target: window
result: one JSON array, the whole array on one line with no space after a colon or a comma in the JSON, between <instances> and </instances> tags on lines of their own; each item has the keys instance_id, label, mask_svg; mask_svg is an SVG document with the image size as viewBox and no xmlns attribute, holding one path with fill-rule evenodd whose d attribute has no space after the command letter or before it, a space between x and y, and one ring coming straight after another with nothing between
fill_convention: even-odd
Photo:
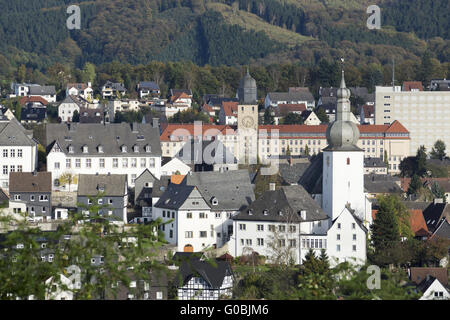
<instances>
[{"instance_id":1,"label":"window","mask_svg":"<svg viewBox=\"0 0 450 320\"><path fill-rule=\"evenodd\" d=\"M356 241L357 239L357 235L355 234L353 234L353 240Z\"/></svg>"},{"instance_id":2,"label":"window","mask_svg":"<svg viewBox=\"0 0 450 320\"><path fill-rule=\"evenodd\" d=\"M356 245L353 245L352 248L352 249L355 253L356 249Z\"/></svg>"},{"instance_id":3,"label":"window","mask_svg":"<svg viewBox=\"0 0 450 320\"><path fill-rule=\"evenodd\" d=\"M131 183L134 184L135 184L136 178L136 174L132 174L131 177Z\"/></svg>"},{"instance_id":4,"label":"window","mask_svg":"<svg viewBox=\"0 0 450 320\"><path fill-rule=\"evenodd\" d=\"M91 168L92 166L92 160L90 159L86 159L86 168Z\"/></svg>"},{"instance_id":5,"label":"window","mask_svg":"<svg viewBox=\"0 0 450 320\"><path fill-rule=\"evenodd\" d=\"M21 200L21 195L20 194L18 195L14 195L14 200Z\"/></svg>"},{"instance_id":6,"label":"window","mask_svg":"<svg viewBox=\"0 0 450 320\"><path fill-rule=\"evenodd\" d=\"M71 168L71 159L66 159L66 168Z\"/></svg>"},{"instance_id":7,"label":"window","mask_svg":"<svg viewBox=\"0 0 450 320\"><path fill-rule=\"evenodd\" d=\"M205 219L206 217L205 213L204 212L200 212L199 214L199 218L201 219Z\"/></svg>"},{"instance_id":8,"label":"window","mask_svg":"<svg viewBox=\"0 0 450 320\"><path fill-rule=\"evenodd\" d=\"M22 172L23 168L23 166L22 165L18 165L17 170L17 172Z\"/></svg>"},{"instance_id":9,"label":"window","mask_svg":"<svg viewBox=\"0 0 450 320\"><path fill-rule=\"evenodd\" d=\"M285 228L286 229L284 225L280 225L278 226L279 232L285 232Z\"/></svg>"},{"instance_id":10,"label":"window","mask_svg":"<svg viewBox=\"0 0 450 320\"><path fill-rule=\"evenodd\" d=\"M98 204L101 204L99 205L103 204L103 199L98 199Z\"/></svg>"},{"instance_id":11,"label":"window","mask_svg":"<svg viewBox=\"0 0 450 320\"><path fill-rule=\"evenodd\" d=\"M216 218L221 218L221 213L220 212L216 212L215 215Z\"/></svg>"},{"instance_id":12,"label":"window","mask_svg":"<svg viewBox=\"0 0 450 320\"><path fill-rule=\"evenodd\" d=\"M75 167L77 168L81 168L81 159L76 159L75 162Z\"/></svg>"},{"instance_id":13,"label":"window","mask_svg":"<svg viewBox=\"0 0 450 320\"><path fill-rule=\"evenodd\" d=\"M158 300L162 300L163 298L163 292L158 291L156 294L156 299Z\"/></svg>"},{"instance_id":14,"label":"window","mask_svg":"<svg viewBox=\"0 0 450 320\"><path fill-rule=\"evenodd\" d=\"M192 219L192 212L187 212L187 214L186 218L191 219Z\"/></svg>"},{"instance_id":15,"label":"window","mask_svg":"<svg viewBox=\"0 0 450 320\"><path fill-rule=\"evenodd\" d=\"M279 242L278 243L279 247L285 247L285 239L281 239L277 241Z\"/></svg>"},{"instance_id":16,"label":"window","mask_svg":"<svg viewBox=\"0 0 450 320\"><path fill-rule=\"evenodd\" d=\"M355 229L356 228L356 224L354 223L352 223L352 229Z\"/></svg>"},{"instance_id":17,"label":"window","mask_svg":"<svg viewBox=\"0 0 450 320\"><path fill-rule=\"evenodd\" d=\"M122 161L122 167L124 168L128 168L128 159L127 158L123 158Z\"/></svg>"},{"instance_id":18,"label":"window","mask_svg":"<svg viewBox=\"0 0 450 320\"><path fill-rule=\"evenodd\" d=\"M341 229L341 223L338 223L337 225L337 229Z\"/></svg>"},{"instance_id":19,"label":"window","mask_svg":"<svg viewBox=\"0 0 450 320\"><path fill-rule=\"evenodd\" d=\"M289 227L289 232L291 233L295 233L296 231L296 226L292 225L290 226Z\"/></svg>"},{"instance_id":20,"label":"window","mask_svg":"<svg viewBox=\"0 0 450 320\"><path fill-rule=\"evenodd\" d=\"M141 168L145 168L146 166L146 159L145 158L141 158L140 160L140 164Z\"/></svg>"},{"instance_id":21,"label":"window","mask_svg":"<svg viewBox=\"0 0 450 320\"><path fill-rule=\"evenodd\" d=\"M30 201L35 201L35 196L33 195L30 196Z\"/></svg>"},{"instance_id":22,"label":"window","mask_svg":"<svg viewBox=\"0 0 450 320\"><path fill-rule=\"evenodd\" d=\"M200 231L200 238L206 238L207 236L207 231Z\"/></svg>"},{"instance_id":23,"label":"window","mask_svg":"<svg viewBox=\"0 0 450 320\"><path fill-rule=\"evenodd\" d=\"M11 158L15 158L15 149L11 149L10 152L10 156Z\"/></svg>"},{"instance_id":24,"label":"window","mask_svg":"<svg viewBox=\"0 0 450 320\"><path fill-rule=\"evenodd\" d=\"M246 230L246 224L239 224L239 230Z\"/></svg>"},{"instance_id":25,"label":"window","mask_svg":"<svg viewBox=\"0 0 450 320\"><path fill-rule=\"evenodd\" d=\"M3 175L7 175L8 173L8 166L6 165L3 166L3 172L2 170L3 174Z\"/></svg>"},{"instance_id":26,"label":"window","mask_svg":"<svg viewBox=\"0 0 450 320\"><path fill-rule=\"evenodd\" d=\"M131 161L131 166L132 168L136 168L137 166L137 159L136 158L132 158Z\"/></svg>"},{"instance_id":27,"label":"window","mask_svg":"<svg viewBox=\"0 0 450 320\"><path fill-rule=\"evenodd\" d=\"M111 204L113 204L113 199L109 199L108 203Z\"/></svg>"},{"instance_id":28,"label":"window","mask_svg":"<svg viewBox=\"0 0 450 320\"><path fill-rule=\"evenodd\" d=\"M264 239L262 238L257 238L257 245L260 246L264 246Z\"/></svg>"},{"instance_id":29,"label":"window","mask_svg":"<svg viewBox=\"0 0 450 320\"><path fill-rule=\"evenodd\" d=\"M39 197L39 201L48 201L48 195L40 195Z\"/></svg>"},{"instance_id":30,"label":"window","mask_svg":"<svg viewBox=\"0 0 450 320\"><path fill-rule=\"evenodd\" d=\"M16 150L18 151L17 154L18 157L21 158L23 157L23 150L21 149Z\"/></svg>"},{"instance_id":31,"label":"window","mask_svg":"<svg viewBox=\"0 0 450 320\"><path fill-rule=\"evenodd\" d=\"M118 158L113 158L113 168L118 168Z\"/></svg>"},{"instance_id":32,"label":"window","mask_svg":"<svg viewBox=\"0 0 450 320\"><path fill-rule=\"evenodd\" d=\"M59 162L55 162L54 164L54 168L56 169L60 169L60 163Z\"/></svg>"},{"instance_id":33,"label":"window","mask_svg":"<svg viewBox=\"0 0 450 320\"><path fill-rule=\"evenodd\" d=\"M289 242L289 247L294 248L296 247L296 239L290 239Z\"/></svg>"},{"instance_id":34,"label":"window","mask_svg":"<svg viewBox=\"0 0 450 320\"><path fill-rule=\"evenodd\" d=\"M8 157L8 150L7 149L3 149L3 157L6 158Z\"/></svg>"},{"instance_id":35,"label":"window","mask_svg":"<svg viewBox=\"0 0 450 320\"><path fill-rule=\"evenodd\" d=\"M193 231L186 231L185 234L185 238L193 238Z\"/></svg>"},{"instance_id":36,"label":"window","mask_svg":"<svg viewBox=\"0 0 450 320\"><path fill-rule=\"evenodd\" d=\"M247 239L246 241L246 245L251 246L252 244L252 239Z\"/></svg>"},{"instance_id":37,"label":"window","mask_svg":"<svg viewBox=\"0 0 450 320\"><path fill-rule=\"evenodd\" d=\"M11 165L10 168L10 172L15 172L15 165Z\"/></svg>"},{"instance_id":38,"label":"window","mask_svg":"<svg viewBox=\"0 0 450 320\"><path fill-rule=\"evenodd\" d=\"M275 225L269 225L269 231L271 232L275 232Z\"/></svg>"},{"instance_id":39,"label":"window","mask_svg":"<svg viewBox=\"0 0 450 320\"><path fill-rule=\"evenodd\" d=\"M339 245L336 246L336 251L339 252L341 251L341 246Z\"/></svg>"},{"instance_id":40,"label":"window","mask_svg":"<svg viewBox=\"0 0 450 320\"><path fill-rule=\"evenodd\" d=\"M340 234L337 234L337 238L335 239L340 240L341 239L340 236Z\"/></svg>"},{"instance_id":41,"label":"window","mask_svg":"<svg viewBox=\"0 0 450 320\"><path fill-rule=\"evenodd\" d=\"M347 158L347 165L350 165L350 158Z\"/></svg>"},{"instance_id":42,"label":"window","mask_svg":"<svg viewBox=\"0 0 450 320\"><path fill-rule=\"evenodd\" d=\"M105 160L106 159L102 158L100 159L99 160L99 167L101 168L105 168Z\"/></svg>"}]
</instances>

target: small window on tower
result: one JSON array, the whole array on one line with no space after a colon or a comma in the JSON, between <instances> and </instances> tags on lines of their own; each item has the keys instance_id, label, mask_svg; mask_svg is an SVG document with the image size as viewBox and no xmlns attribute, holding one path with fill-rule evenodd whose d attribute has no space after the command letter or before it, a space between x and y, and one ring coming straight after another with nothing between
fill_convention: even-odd
<instances>
[{"instance_id":1,"label":"small window on tower","mask_svg":"<svg viewBox=\"0 0 450 320\"><path fill-rule=\"evenodd\" d=\"M347 158L347 165L350 165L350 158Z\"/></svg>"}]
</instances>

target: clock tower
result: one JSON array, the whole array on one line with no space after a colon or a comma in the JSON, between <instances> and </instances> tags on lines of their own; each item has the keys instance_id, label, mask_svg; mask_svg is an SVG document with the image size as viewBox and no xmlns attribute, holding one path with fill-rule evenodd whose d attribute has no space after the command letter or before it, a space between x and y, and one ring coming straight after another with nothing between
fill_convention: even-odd
<instances>
[{"instance_id":1,"label":"clock tower","mask_svg":"<svg viewBox=\"0 0 450 320\"><path fill-rule=\"evenodd\" d=\"M238 123L239 155L238 157L239 163L245 163L256 164L258 148L258 115L257 90L256 81L250 75L248 69L246 75L241 79L238 91L239 104L238 105Z\"/></svg>"}]
</instances>

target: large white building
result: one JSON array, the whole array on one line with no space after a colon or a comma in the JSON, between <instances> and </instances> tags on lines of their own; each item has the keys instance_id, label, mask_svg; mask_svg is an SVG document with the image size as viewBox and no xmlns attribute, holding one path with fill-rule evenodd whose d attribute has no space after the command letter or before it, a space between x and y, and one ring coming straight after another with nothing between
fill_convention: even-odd
<instances>
[{"instance_id":1,"label":"large white building","mask_svg":"<svg viewBox=\"0 0 450 320\"><path fill-rule=\"evenodd\" d=\"M21 124L14 118L11 120L0 114L0 188L8 190L9 186L9 172L32 172L36 170L38 165L38 154L37 147L38 143L33 138L33 133L25 130Z\"/></svg>"},{"instance_id":2,"label":"large white building","mask_svg":"<svg viewBox=\"0 0 450 320\"><path fill-rule=\"evenodd\" d=\"M450 91L419 91L421 90L402 91L401 86L389 87L376 86L375 119L375 125L388 125L396 120L401 122L410 133L411 140L410 145L409 155L415 155L419 146L424 145L430 152L437 139L443 140L448 147L450 144Z\"/></svg>"},{"instance_id":3,"label":"large white building","mask_svg":"<svg viewBox=\"0 0 450 320\"><path fill-rule=\"evenodd\" d=\"M150 125L134 123L130 125L126 123L105 125L97 124L73 123L69 124L47 124L47 170L53 173L53 190L65 191L69 187L62 185L60 179L61 175L69 173L76 177L80 174L127 174L129 186L134 186L135 180L145 169L149 169L154 176L159 178L161 169L161 151L159 139L159 128L155 128ZM75 191L77 187L75 178L71 187L71 191Z\"/></svg>"}]
</instances>

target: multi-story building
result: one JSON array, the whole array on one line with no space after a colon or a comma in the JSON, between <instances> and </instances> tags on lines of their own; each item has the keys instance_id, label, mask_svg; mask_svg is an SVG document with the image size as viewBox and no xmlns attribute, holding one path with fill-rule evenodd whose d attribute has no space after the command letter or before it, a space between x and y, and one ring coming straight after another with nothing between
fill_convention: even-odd
<instances>
[{"instance_id":1,"label":"multi-story building","mask_svg":"<svg viewBox=\"0 0 450 320\"><path fill-rule=\"evenodd\" d=\"M127 91L123 83L114 83L110 81L107 81L101 88L102 99L114 98L118 98L121 96L125 95Z\"/></svg>"},{"instance_id":2,"label":"multi-story building","mask_svg":"<svg viewBox=\"0 0 450 320\"><path fill-rule=\"evenodd\" d=\"M36 170L38 165L38 154L37 147L38 143L33 138L33 133L24 129L24 128L14 117L11 121L5 117L0 115L0 188L8 191L9 185L9 174L12 172L32 172Z\"/></svg>"},{"instance_id":3,"label":"multi-story building","mask_svg":"<svg viewBox=\"0 0 450 320\"><path fill-rule=\"evenodd\" d=\"M130 125L126 123L105 125L99 124L72 123L68 124L47 124L47 169L53 173L53 190L66 190L68 181L61 181L61 176L77 176L81 174L127 174L129 186L133 187L136 179L145 169L149 169L155 177L160 178L161 162L161 146L159 140L159 129L150 125L134 123ZM76 179L72 179L71 188L74 192L77 188Z\"/></svg>"},{"instance_id":4,"label":"multi-story building","mask_svg":"<svg viewBox=\"0 0 450 320\"><path fill-rule=\"evenodd\" d=\"M128 222L127 212L128 198L128 194L127 175L113 174L100 174L96 175L86 174L80 174L79 177L77 199L77 203L81 203L85 206L77 208L80 212L87 213L90 205L98 206L96 205L105 206L94 213L111 219L114 221L119 221L124 223Z\"/></svg>"},{"instance_id":5,"label":"multi-story building","mask_svg":"<svg viewBox=\"0 0 450 320\"><path fill-rule=\"evenodd\" d=\"M308 110L313 110L315 106L315 100L308 88L298 87L300 88L289 88L289 92L271 92L267 94L264 104L266 109L270 106L277 107L282 104L305 104Z\"/></svg>"},{"instance_id":6,"label":"multi-story building","mask_svg":"<svg viewBox=\"0 0 450 320\"><path fill-rule=\"evenodd\" d=\"M35 172L31 173L25 172L12 172L10 175L10 189L9 187L10 197L9 208L12 209L14 213L27 213L28 217L34 221L50 221L52 216L51 195L51 172Z\"/></svg>"},{"instance_id":7,"label":"multi-story building","mask_svg":"<svg viewBox=\"0 0 450 320\"><path fill-rule=\"evenodd\" d=\"M82 83L71 83L67 85L66 90L66 97L70 96L71 95L75 96L79 96L86 100L92 100L93 98L93 91L91 82L86 83L88 84Z\"/></svg>"},{"instance_id":8,"label":"multi-story building","mask_svg":"<svg viewBox=\"0 0 450 320\"><path fill-rule=\"evenodd\" d=\"M389 125L398 120L410 133L410 143L408 155L415 155L419 146L424 145L430 152L437 139L444 141L446 145L450 145L450 105L450 91L420 91L420 87L415 91L402 91L400 86L390 87L382 87L376 86L375 125Z\"/></svg>"},{"instance_id":9,"label":"multi-story building","mask_svg":"<svg viewBox=\"0 0 450 320\"><path fill-rule=\"evenodd\" d=\"M65 100L59 105L58 110L58 117L61 118L62 123L63 122L72 122L73 116L76 110L79 114L80 112L80 108L84 107L86 104L80 99L78 99L78 97L74 95L70 95L65 98Z\"/></svg>"}]
</instances>

